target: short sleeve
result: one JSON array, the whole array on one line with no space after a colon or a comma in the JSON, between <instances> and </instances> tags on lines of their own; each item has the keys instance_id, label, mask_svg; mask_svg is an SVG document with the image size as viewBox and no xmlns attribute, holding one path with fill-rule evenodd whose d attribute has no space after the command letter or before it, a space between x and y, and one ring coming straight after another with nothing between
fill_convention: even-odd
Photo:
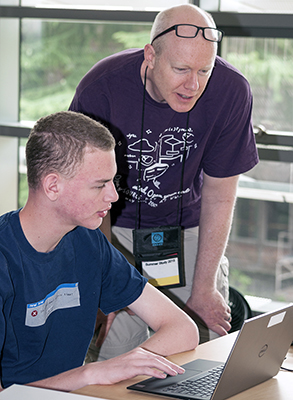
<instances>
[{"instance_id":1,"label":"short sleeve","mask_svg":"<svg viewBox=\"0 0 293 400\"><path fill-rule=\"evenodd\" d=\"M141 294L147 281L137 270L134 266L130 264L122 254L112 245L105 238L104 243L104 247L107 254L105 259L107 259L107 263L104 267L103 274L103 280L101 289L100 308L106 314L126 307L136 300Z\"/></svg>"}]
</instances>

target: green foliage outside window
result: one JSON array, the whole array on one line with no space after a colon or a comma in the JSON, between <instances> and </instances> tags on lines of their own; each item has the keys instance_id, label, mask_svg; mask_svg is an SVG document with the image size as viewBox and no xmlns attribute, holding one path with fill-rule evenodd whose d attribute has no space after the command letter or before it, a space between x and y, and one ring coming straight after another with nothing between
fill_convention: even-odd
<instances>
[{"instance_id":1,"label":"green foliage outside window","mask_svg":"<svg viewBox=\"0 0 293 400\"><path fill-rule=\"evenodd\" d=\"M252 88L252 92L254 97L253 116L254 125L263 125L267 130L286 131L293 132L293 115L292 111L293 107L293 71L292 67L293 57L293 39L259 38L236 38L224 38L223 51L223 57L242 72L249 82Z\"/></svg>"},{"instance_id":2,"label":"green foliage outside window","mask_svg":"<svg viewBox=\"0 0 293 400\"><path fill-rule=\"evenodd\" d=\"M24 20L22 27L21 76L20 120L36 120L42 116L58 111L68 109L77 85L86 72L99 60L124 49L132 47L143 47L149 40L150 27L146 25L110 24L62 22L45 22L30 20Z\"/></svg>"},{"instance_id":3,"label":"green foliage outside window","mask_svg":"<svg viewBox=\"0 0 293 400\"><path fill-rule=\"evenodd\" d=\"M150 26L145 24L115 24L52 22L44 22L32 20L24 20L22 24L21 69L21 85L20 120L35 121L41 117L62 110L67 110L74 95L75 89L80 80L97 61L117 52L132 47L143 48L145 44L149 42ZM19 173L19 207L23 206L27 198L27 191L26 174Z\"/></svg>"}]
</instances>

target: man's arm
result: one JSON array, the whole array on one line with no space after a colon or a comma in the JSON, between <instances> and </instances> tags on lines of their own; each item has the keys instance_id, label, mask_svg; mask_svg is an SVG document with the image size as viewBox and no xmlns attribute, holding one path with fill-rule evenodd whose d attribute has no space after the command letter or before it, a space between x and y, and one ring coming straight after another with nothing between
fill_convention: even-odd
<instances>
[{"instance_id":1,"label":"man's arm","mask_svg":"<svg viewBox=\"0 0 293 400\"><path fill-rule=\"evenodd\" d=\"M199 315L210 329L221 335L225 335L231 327L229 320L231 310L216 287L216 277L221 258L225 251L232 222L234 208L236 197L236 193L239 176L235 176L227 178L213 178L205 174L202 192L201 209L201 213L199 227L199 238L197 258L192 293L186 304L187 308Z\"/></svg>"},{"instance_id":2,"label":"man's arm","mask_svg":"<svg viewBox=\"0 0 293 400\"><path fill-rule=\"evenodd\" d=\"M141 344L143 348L158 354L165 356L194 349L198 345L199 339L198 329L196 325L187 314L180 309L166 296L150 284L146 284L141 296L133 303L128 308L137 315L152 328L156 332L148 340Z\"/></svg>"},{"instance_id":3,"label":"man's arm","mask_svg":"<svg viewBox=\"0 0 293 400\"><path fill-rule=\"evenodd\" d=\"M169 361L163 357L152 353L141 348L136 348L129 352L105 361L99 362L93 362L46 379L30 383L27 385L38 387L63 391L72 391L88 385L105 385L117 383L123 380L130 379L138 375L146 375L164 379L167 374L172 376L183 373L184 369Z\"/></svg>"},{"instance_id":4,"label":"man's arm","mask_svg":"<svg viewBox=\"0 0 293 400\"><path fill-rule=\"evenodd\" d=\"M47 379L31 383L29 384L32 386L42 387L66 391L71 391L90 384L111 384L140 375L147 375L159 378L165 378L166 374L173 375L185 372L182 368L167 360L163 356L171 355L175 353L194 349L197 345L199 340L198 329L194 322L170 300L150 284L146 284L145 288L139 298L128 307L145 321L155 332L152 336L139 347L129 352L122 355L105 361L90 363Z\"/></svg>"}]
</instances>

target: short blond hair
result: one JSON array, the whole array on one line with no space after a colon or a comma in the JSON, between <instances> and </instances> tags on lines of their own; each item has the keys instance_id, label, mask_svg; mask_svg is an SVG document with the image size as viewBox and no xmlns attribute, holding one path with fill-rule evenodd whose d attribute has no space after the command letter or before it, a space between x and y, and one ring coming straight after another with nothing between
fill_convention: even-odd
<instances>
[{"instance_id":1,"label":"short blond hair","mask_svg":"<svg viewBox=\"0 0 293 400\"><path fill-rule=\"evenodd\" d=\"M99 149L105 151L109 151L115 148L115 142L114 138L107 128L100 123L80 113L69 111L61 111L41 118L37 121L30 133L26 147L27 177L29 187L34 190L38 189L41 183L42 178L48 174L53 172L57 172L69 178L73 176L78 165L82 163L86 149Z\"/></svg>"}]
</instances>

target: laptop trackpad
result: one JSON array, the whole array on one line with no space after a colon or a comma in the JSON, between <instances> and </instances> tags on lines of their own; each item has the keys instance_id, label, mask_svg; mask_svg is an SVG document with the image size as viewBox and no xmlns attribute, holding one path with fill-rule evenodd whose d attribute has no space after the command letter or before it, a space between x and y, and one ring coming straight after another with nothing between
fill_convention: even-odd
<instances>
[{"instance_id":1,"label":"laptop trackpad","mask_svg":"<svg viewBox=\"0 0 293 400\"><path fill-rule=\"evenodd\" d=\"M199 359L183 365L182 366L185 370L185 374L174 376L168 376L165 379L151 378L148 379L135 384L130 387L132 389L144 390L148 391L149 389L152 393L153 390L157 391L171 385L190 378L200 374L223 363L206 360Z\"/></svg>"}]
</instances>

